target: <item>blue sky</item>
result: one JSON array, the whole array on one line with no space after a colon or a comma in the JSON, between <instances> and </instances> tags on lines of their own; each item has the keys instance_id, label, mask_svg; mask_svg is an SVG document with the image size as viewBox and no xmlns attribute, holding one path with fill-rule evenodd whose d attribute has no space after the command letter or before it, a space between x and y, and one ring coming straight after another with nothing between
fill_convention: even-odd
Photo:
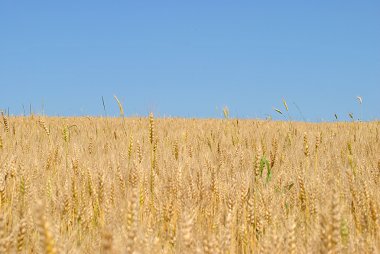
<instances>
[{"instance_id":1,"label":"blue sky","mask_svg":"<svg viewBox=\"0 0 380 254\"><path fill-rule=\"evenodd\" d=\"M118 115L118 107L112 96L116 94L123 103L127 115L146 115L150 110L161 116L204 117L222 117L222 106L228 106L233 117L264 118L268 115L281 119L272 107L282 108L282 98L286 99L293 119L303 120L298 107L305 119L311 121L332 120L336 112L342 120L347 120L349 111L357 117L361 115L356 96L363 96L362 119L380 119L380 1L268 1L94 1L16 1L0 0L0 109L10 108L11 114L23 114L23 104L28 113L30 103L35 112L51 115L103 115L102 99L103 95L109 115Z\"/></svg>"}]
</instances>

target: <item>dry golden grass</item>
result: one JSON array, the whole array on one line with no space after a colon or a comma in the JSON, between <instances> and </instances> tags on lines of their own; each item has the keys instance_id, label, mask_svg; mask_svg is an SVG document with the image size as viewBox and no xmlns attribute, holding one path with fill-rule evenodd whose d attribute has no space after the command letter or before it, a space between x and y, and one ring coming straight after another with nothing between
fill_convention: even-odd
<instances>
[{"instance_id":1,"label":"dry golden grass","mask_svg":"<svg viewBox=\"0 0 380 254\"><path fill-rule=\"evenodd\" d=\"M96 118L2 117L0 132L0 253L17 253L380 253L379 225L380 183L380 123L302 123L227 119L221 120L157 119L151 114L146 118Z\"/></svg>"}]
</instances>

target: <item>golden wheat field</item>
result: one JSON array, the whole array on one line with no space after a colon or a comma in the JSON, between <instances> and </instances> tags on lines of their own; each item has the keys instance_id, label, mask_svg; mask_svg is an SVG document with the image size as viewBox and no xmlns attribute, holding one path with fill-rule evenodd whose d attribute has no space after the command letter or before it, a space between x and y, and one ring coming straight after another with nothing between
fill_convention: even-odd
<instances>
[{"instance_id":1,"label":"golden wheat field","mask_svg":"<svg viewBox=\"0 0 380 254\"><path fill-rule=\"evenodd\" d=\"M68 118L33 116L25 117L1 117L0 134L0 253L306 253L380 253L379 225L380 183L380 122L324 123L311 123L230 119L190 119L156 118L151 114L144 118L104 118L86 117Z\"/></svg>"}]
</instances>

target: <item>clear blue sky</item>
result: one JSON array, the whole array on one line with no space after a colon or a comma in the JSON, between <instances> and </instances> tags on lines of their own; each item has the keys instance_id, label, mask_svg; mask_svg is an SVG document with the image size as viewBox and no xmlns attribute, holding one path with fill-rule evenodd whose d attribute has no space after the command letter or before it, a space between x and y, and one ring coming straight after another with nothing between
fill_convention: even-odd
<instances>
[{"instance_id":1,"label":"clear blue sky","mask_svg":"<svg viewBox=\"0 0 380 254\"><path fill-rule=\"evenodd\" d=\"M273 107L283 108L282 97L287 100L293 118L301 120L300 114L293 102L297 104L306 119L311 121L332 120L335 112L346 121L350 111L359 118L360 110L355 96L363 96L362 119L380 119L380 1L338 1L330 0L308 1L223 1L94 1L77 0L55 1L22 1L0 0L0 108L5 109L9 107L11 114L23 114L22 104L28 112L31 103L34 111L41 113L43 104L45 115L103 115L101 96L104 96L109 115L118 115L117 105L113 98L114 93L122 101L127 115L146 115L150 110L161 116L208 117L221 117L223 106L228 106L233 117L265 118L267 113L280 120Z\"/></svg>"}]
</instances>

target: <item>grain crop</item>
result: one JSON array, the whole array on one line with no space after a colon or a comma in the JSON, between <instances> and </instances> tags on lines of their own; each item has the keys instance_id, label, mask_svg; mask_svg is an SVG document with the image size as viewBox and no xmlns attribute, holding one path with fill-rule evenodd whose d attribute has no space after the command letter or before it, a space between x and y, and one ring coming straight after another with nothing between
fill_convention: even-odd
<instances>
[{"instance_id":1,"label":"grain crop","mask_svg":"<svg viewBox=\"0 0 380 254\"><path fill-rule=\"evenodd\" d=\"M9 253L380 253L380 122L357 122L311 123L288 121L230 119L226 109L224 119L201 119L157 118L152 112L146 117L126 118L120 102L116 96L122 117L19 117L2 115L0 134L0 253Z\"/></svg>"}]
</instances>

